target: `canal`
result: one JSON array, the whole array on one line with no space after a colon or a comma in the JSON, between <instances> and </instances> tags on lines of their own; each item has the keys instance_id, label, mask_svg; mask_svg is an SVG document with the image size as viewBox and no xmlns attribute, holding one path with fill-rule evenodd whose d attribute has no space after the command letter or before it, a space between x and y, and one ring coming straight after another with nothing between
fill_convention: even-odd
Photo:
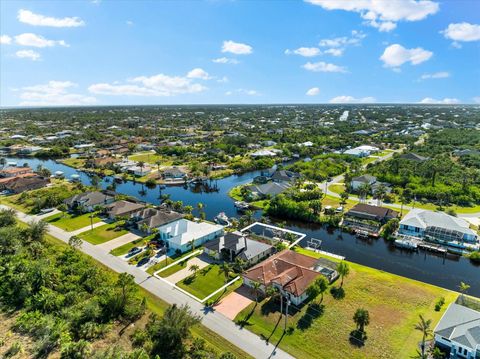
<instances>
[{"instance_id":1,"label":"canal","mask_svg":"<svg viewBox=\"0 0 480 359\"><path fill-rule=\"evenodd\" d=\"M410 252L396 248L390 243L381 239L362 240L354 236L339 230L331 230L315 225L289 222L287 228L308 234L300 245L305 246L311 237L322 240L322 250L345 256L347 260L385 271L454 290L458 289L459 282L463 281L471 285L470 294L480 297L480 266L476 266L466 258L450 255L446 257L422 251L416 252ZM129 181L117 185L116 192L135 197L141 200L155 204L160 204L160 195L168 194L173 201L181 200L184 205L190 205L196 208L198 202L203 203L207 218L211 220L220 212L225 212L228 217L238 216L233 200L228 196L229 190L233 187L250 182L261 171L254 171L238 176L234 175L212 182L210 186L215 188L207 191L202 187L168 186L164 189L149 189L144 185ZM68 179L74 174L78 174L83 184L90 185L90 177L86 174L52 160L42 160L31 158L7 158L7 161L15 161L20 166L26 163L35 170L39 164L53 172L62 171ZM103 189L109 185L113 179L107 176L102 182Z\"/></svg>"}]
</instances>

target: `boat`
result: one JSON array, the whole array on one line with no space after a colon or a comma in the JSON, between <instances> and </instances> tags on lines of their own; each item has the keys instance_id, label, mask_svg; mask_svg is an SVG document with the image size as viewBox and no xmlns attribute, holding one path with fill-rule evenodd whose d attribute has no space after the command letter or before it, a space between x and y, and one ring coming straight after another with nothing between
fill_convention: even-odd
<instances>
[{"instance_id":1,"label":"boat","mask_svg":"<svg viewBox=\"0 0 480 359\"><path fill-rule=\"evenodd\" d=\"M116 175L115 177L114 175L114 181L118 183L123 183L123 180L121 176Z\"/></svg>"},{"instance_id":2,"label":"boat","mask_svg":"<svg viewBox=\"0 0 480 359\"><path fill-rule=\"evenodd\" d=\"M417 243L411 240L403 239L396 239L394 242L396 247L412 250L417 250L418 248L418 247Z\"/></svg>"},{"instance_id":3,"label":"boat","mask_svg":"<svg viewBox=\"0 0 480 359\"><path fill-rule=\"evenodd\" d=\"M358 238L367 239L368 239L370 235L369 232L362 230L356 230L355 233Z\"/></svg>"},{"instance_id":4,"label":"boat","mask_svg":"<svg viewBox=\"0 0 480 359\"><path fill-rule=\"evenodd\" d=\"M235 207L239 210L245 210L249 209L250 205L246 202L242 201L236 201L234 204Z\"/></svg>"},{"instance_id":5,"label":"boat","mask_svg":"<svg viewBox=\"0 0 480 359\"><path fill-rule=\"evenodd\" d=\"M73 182L77 182L80 181L80 175L76 174L74 174L69 177L71 177L71 181Z\"/></svg>"},{"instance_id":6,"label":"boat","mask_svg":"<svg viewBox=\"0 0 480 359\"><path fill-rule=\"evenodd\" d=\"M7 162L7 167L15 167L17 166L17 162L12 161L8 161L10 162Z\"/></svg>"},{"instance_id":7,"label":"boat","mask_svg":"<svg viewBox=\"0 0 480 359\"><path fill-rule=\"evenodd\" d=\"M229 220L229 219L224 212L220 212L214 219L214 221L218 224L225 226L229 226L231 224Z\"/></svg>"},{"instance_id":8,"label":"boat","mask_svg":"<svg viewBox=\"0 0 480 359\"><path fill-rule=\"evenodd\" d=\"M64 177L64 173L61 171L56 171L54 174L56 178L62 178Z\"/></svg>"}]
</instances>

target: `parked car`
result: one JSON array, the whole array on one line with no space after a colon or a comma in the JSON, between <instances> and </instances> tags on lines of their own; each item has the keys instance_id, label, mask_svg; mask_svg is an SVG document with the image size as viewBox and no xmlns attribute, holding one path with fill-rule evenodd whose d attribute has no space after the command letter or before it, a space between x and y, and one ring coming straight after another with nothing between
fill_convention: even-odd
<instances>
[{"instance_id":1,"label":"parked car","mask_svg":"<svg viewBox=\"0 0 480 359\"><path fill-rule=\"evenodd\" d=\"M133 256L141 252L142 252L142 248L136 247L134 247L130 249L128 253L128 256Z\"/></svg>"},{"instance_id":2,"label":"parked car","mask_svg":"<svg viewBox=\"0 0 480 359\"><path fill-rule=\"evenodd\" d=\"M141 259L137 264L138 267L142 266L150 261L150 258L149 257L145 257Z\"/></svg>"},{"instance_id":3,"label":"parked car","mask_svg":"<svg viewBox=\"0 0 480 359\"><path fill-rule=\"evenodd\" d=\"M41 209L39 213L39 215L41 215L53 212L56 209L54 208L43 208L45 209Z\"/></svg>"},{"instance_id":4,"label":"parked car","mask_svg":"<svg viewBox=\"0 0 480 359\"><path fill-rule=\"evenodd\" d=\"M0 191L0 195L6 195L10 194L10 191L8 190L2 190L4 191Z\"/></svg>"}]
</instances>

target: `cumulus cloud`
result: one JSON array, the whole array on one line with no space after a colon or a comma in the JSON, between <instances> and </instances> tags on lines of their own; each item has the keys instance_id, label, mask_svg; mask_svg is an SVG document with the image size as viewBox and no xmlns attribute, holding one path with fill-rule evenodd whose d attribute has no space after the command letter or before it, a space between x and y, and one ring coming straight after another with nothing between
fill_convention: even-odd
<instances>
[{"instance_id":1,"label":"cumulus cloud","mask_svg":"<svg viewBox=\"0 0 480 359\"><path fill-rule=\"evenodd\" d=\"M77 17L71 17L57 18L45 16L40 14L36 14L28 10L20 9L17 17L20 22L35 26L61 27L77 27L86 25L84 21Z\"/></svg>"},{"instance_id":2,"label":"cumulus cloud","mask_svg":"<svg viewBox=\"0 0 480 359\"><path fill-rule=\"evenodd\" d=\"M292 54L299 55L305 57L314 57L320 55L321 53L320 49L315 47L300 47L300 48L293 50L288 50L290 49L285 50L285 54L289 55Z\"/></svg>"},{"instance_id":3,"label":"cumulus cloud","mask_svg":"<svg viewBox=\"0 0 480 359\"><path fill-rule=\"evenodd\" d=\"M440 71L442 72L439 72L428 74L429 73L421 75L420 79L422 80L431 79L437 79L446 78L450 77L450 73L445 71Z\"/></svg>"},{"instance_id":4,"label":"cumulus cloud","mask_svg":"<svg viewBox=\"0 0 480 359\"><path fill-rule=\"evenodd\" d=\"M314 88L310 88L306 93L307 96L315 96L319 94L320 93L320 89L317 87L312 87Z\"/></svg>"},{"instance_id":5,"label":"cumulus cloud","mask_svg":"<svg viewBox=\"0 0 480 359\"><path fill-rule=\"evenodd\" d=\"M235 94L235 93L240 94L251 96L260 96L260 93L257 91L252 89L248 89L238 88L240 89L230 90L225 92L225 95L229 96Z\"/></svg>"},{"instance_id":6,"label":"cumulus cloud","mask_svg":"<svg viewBox=\"0 0 480 359\"><path fill-rule=\"evenodd\" d=\"M230 64L238 64L239 62L239 61L233 58L221 57L219 58L214 59L211 61L215 63Z\"/></svg>"},{"instance_id":7,"label":"cumulus cloud","mask_svg":"<svg viewBox=\"0 0 480 359\"><path fill-rule=\"evenodd\" d=\"M424 49L419 47L417 48L407 49L402 46L398 44L394 44L387 47L384 52L380 58L384 63L385 67L399 68L403 64L408 62L413 65L417 65L430 59L433 54L433 52Z\"/></svg>"},{"instance_id":8,"label":"cumulus cloud","mask_svg":"<svg viewBox=\"0 0 480 359\"><path fill-rule=\"evenodd\" d=\"M427 97L423 99L418 103L425 104L456 104L460 103L460 100L453 98L436 99L429 97Z\"/></svg>"},{"instance_id":9,"label":"cumulus cloud","mask_svg":"<svg viewBox=\"0 0 480 359\"><path fill-rule=\"evenodd\" d=\"M134 22L130 20L127 20L126 23L128 26L133 26L134 24Z\"/></svg>"},{"instance_id":10,"label":"cumulus cloud","mask_svg":"<svg viewBox=\"0 0 480 359\"><path fill-rule=\"evenodd\" d=\"M18 45L34 47L42 48L47 47L52 47L58 45L66 47L70 46L63 40L51 40L47 39L42 36L31 33L24 33L19 35L15 36L15 40Z\"/></svg>"},{"instance_id":11,"label":"cumulus cloud","mask_svg":"<svg viewBox=\"0 0 480 359\"><path fill-rule=\"evenodd\" d=\"M200 68L196 68L187 73L187 77L193 79L200 79L207 80L211 78L209 74L204 70Z\"/></svg>"},{"instance_id":12,"label":"cumulus cloud","mask_svg":"<svg viewBox=\"0 0 480 359\"><path fill-rule=\"evenodd\" d=\"M204 91L208 88L200 84L193 82L193 79L186 76L170 76L163 74L158 74L151 76L141 76L130 79L124 84L120 84L116 83L112 84L106 83L102 83L92 84L88 89L91 93L105 95L150 96L172 96L190 93L196 93Z\"/></svg>"},{"instance_id":13,"label":"cumulus cloud","mask_svg":"<svg viewBox=\"0 0 480 359\"><path fill-rule=\"evenodd\" d=\"M441 31L445 37L445 38L450 39L456 41L464 42L479 41L480 39L480 25L467 23L466 21L461 23L454 23L450 24L445 30Z\"/></svg>"},{"instance_id":14,"label":"cumulus cloud","mask_svg":"<svg viewBox=\"0 0 480 359\"><path fill-rule=\"evenodd\" d=\"M66 106L89 105L95 104L97 100L93 97L74 93L69 93L69 89L78 85L69 81L49 81L48 83L39 85L24 87L20 89L21 91L20 98L22 101L18 104L21 106Z\"/></svg>"},{"instance_id":15,"label":"cumulus cloud","mask_svg":"<svg viewBox=\"0 0 480 359\"><path fill-rule=\"evenodd\" d=\"M386 1L372 0L304 0L310 3L321 7L327 10L341 10L355 12L359 13L361 17L365 20L365 23L376 28L380 31L391 31L397 26L396 23L400 21L418 21L423 19L430 15L435 14L439 9L438 3L428 0L390 0Z\"/></svg>"},{"instance_id":16,"label":"cumulus cloud","mask_svg":"<svg viewBox=\"0 0 480 359\"><path fill-rule=\"evenodd\" d=\"M253 52L253 48L249 45L242 43L238 43L231 40L223 41L222 50L220 50L224 53L230 53L238 55L247 55L252 53Z\"/></svg>"},{"instance_id":17,"label":"cumulus cloud","mask_svg":"<svg viewBox=\"0 0 480 359\"><path fill-rule=\"evenodd\" d=\"M336 65L334 64L323 62L318 62L314 63L308 62L307 63L303 65L303 68L310 71L317 72L335 72L346 73L347 71L345 67Z\"/></svg>"},{"instance_id":18,"label":"cumulus cloud","mask_svg":"<svg viewBox=\"0 0 480 359\"><path fill-rule=\"evenodd\" d=\"M12 38L10 36L6 35L1 35L0 38L0 44L11 44L12 40Z\"/></svg>"},{"instance_id":19,"label":"cumulus cloud","mask_svg":"<svg viewBox=\"0 0 480 359\"><path fill-rule=\"evenodd\" d=\"M333 98L328 102L333 103L373 103L377 101L374 97L370 97L356 98L351 96L347 96L343 95L344 96L338 96Z\"/></svg>"},{"instance_id":20,"label":"cumulus cloud","mask_svg":"<svg viewBox=\"0 0 480 359\"><path fill-rule=\"evenodd\" d=\"M473 97L473 102L479 104L480 104L480 96L477 96Z\"/></svg>"},{"instance_id":21,"label":"cumulus cloud","mask_svg":"<svg viewBox=\"0 0 480 359\"><path fill-rule=\"evenodd\" d=\"M344 49L336 48L331 48L327 50L324 52L327 54L329 54L337 57L342 55L344 51Z\"/></svg>"},{"instance_id":22,"label":"cumulus cloud","mask_svg":"<svg viewBox=\"0 0 480 359\"><path fill-rule=\"evenodd\" d=\"M15 53L16 57L21 58L28 58L34 61L37 61L41 57L39 53L35 51L31 50L20 50Z\"/></svg>"}]
</instances>

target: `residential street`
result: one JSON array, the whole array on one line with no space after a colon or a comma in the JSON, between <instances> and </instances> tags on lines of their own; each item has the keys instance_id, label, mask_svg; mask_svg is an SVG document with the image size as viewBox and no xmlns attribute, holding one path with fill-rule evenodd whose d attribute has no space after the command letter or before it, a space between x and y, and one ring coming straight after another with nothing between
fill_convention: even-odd
<instances>
[{"instance_id":1,"label":"residential street","mask_svg":"<svg viewBox=\"0 0 480 359\"><path fill-rule=\"evenodd\" d=\"M127 263L121 259L110 254L99 246L93 245L84 241L80 250L118 273L126 272L134 276L136 283L163 300L168 303L181 305L186 303L196 315L200 315L202 319L202 324L209 328L252 356L256 358L294 358L280 349L275 349L274 345L268 344L256 335L244 329L242 329L229 319L221 314L214 311L207 310L203 305L177 290L172 286ZM72 234L49 224L49 234L67 243ZM18 218L24 222L38 221L40 219L36 216L32 216L16 211ZM4 205L0 205L0 208L10 208Z\"/></svg>"}]
</instances>

